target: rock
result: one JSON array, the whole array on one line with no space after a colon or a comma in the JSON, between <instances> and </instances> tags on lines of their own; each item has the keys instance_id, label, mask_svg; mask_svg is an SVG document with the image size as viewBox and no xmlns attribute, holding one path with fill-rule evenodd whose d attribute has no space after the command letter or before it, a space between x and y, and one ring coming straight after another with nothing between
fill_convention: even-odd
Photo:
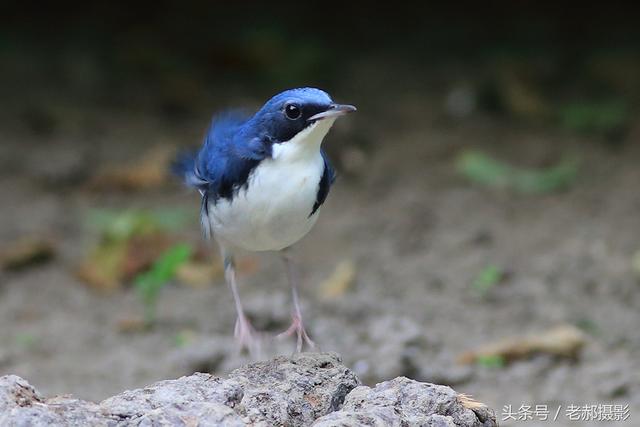
<instances>
[{"instance_id":1,"label":"rock","mask_svg":"<svg viewBox=\"0 0 640 427\"><path fill-rule=\"evenodd\" d=\"M495 417L492 411L484 405L454 391L450 387L419 382L403 377L398 378L378 384L373 388L362 386L358 387L349 393L341 410L336 411L317 420L314 427L345 426L359 426L364 425L379 426L492 426L496 425Z\"/></svg>"},{"instance_id":2,"label":"rock","mask_svg":"<svg viewBox=\"0 0 640 427\"><path fill-rule=\"evenodd\" d=\"M196 403L199 409L205 409L198 404L205 403L214 403L232 408L239 404L243 396L243 390L237 382L223 380L209 374L198 373L173 380L160 381L142 389L127 391L103 401L100 405L104 412L113 414L122 419L134 419L161 409L183 409Z\"/></svg>"},{"instance_id":3,"label":"rock","mask_svg":"<svg viewBox=\"0 0 640 427\"><path fill-rule=\"evenodd\" d=\"M0 377L0 426L47 426L51 425L98 426L201 426L205 425L226 426L359 426L363 425L380 426L421 425L428 426L497 426L493 411L448 387L419 382L402 377L379 384L373 388L362 386L354 373L343 365L336 353L305 353L287 357L277 357L267 361L250 364L234 371L225 380L202 372L174 380L161 381L141 389L127 391L96 404L66 396L45 398L23 379L13 375Z\"/></svg>"},{"instance_id":4,"label":"rock","mask_svg":"<svg viewBox=\"0 0 640 427\"><path fill-rule=\"evenodd\" d=\"M340 408L347 394L361 383L353 372L342 365L339 357L334 353L307 354L303 353L289 358L281 357L265 362L259 362L233 371L229 376L231 380L235 380L242 384L245 392L238 411L245 416L250 423L266 420L269 425L297 425L302 426L311 425L314 420Z\"/></svg>"},{"instance_id":5,"label":"rock","mask_svg":"<svg viewBox=\"0 0 640 427\"><path fill-rule=\"evenodd\" d=\"M0 376L0 426L28 426L33 427L59 425L107 425L111 418L100 412L100 409L97 404L63 396L45 400L26 380L14 375Z\"/></svg>"}]
</instances>

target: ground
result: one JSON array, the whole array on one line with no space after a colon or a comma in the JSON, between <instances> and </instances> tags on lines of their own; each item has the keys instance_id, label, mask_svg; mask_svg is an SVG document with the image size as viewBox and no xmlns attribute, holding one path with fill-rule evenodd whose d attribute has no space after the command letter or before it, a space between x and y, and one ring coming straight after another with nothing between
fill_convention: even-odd
<instances>
[{"instance_id":1,"label":"ground","mask_svg":"<svg viewBox=\"0 0 640 427\"><path fill-rule=\"evenodd\" d=\"M640 414L640 297L631 266L632 255L640 248L640 191L640 147L629 144L612 148L595 138L581 137L553 127L541 127L481 114L452 122L422 117L414 111L395 113L393 124L368 120L365 105L352 122L338 123L326 143L340 173L313 231L295 247L302 271L304 317L310 333L323 351L337 351L369 385L399 375L453 386L496 409L499 419L503 406L546 404L550 408L609 402L630 405L632 419ZM158 142L182 145L198 140L207 115L175 126L154 115L118 112L100 121L99 132L69 131L75 138L44 139L18 126L3 129L0 238L4 244L23 234L48 234L56 238L58 253L52 262L0 276L0 373L23 376L46 396L65 392L93 401L158 380L204 370L221 374L246 362L246 356L236 356L231 335L235 318L231 295L220 276L207 288L170 285L161 294L157 326L149 331L121 333L117 323L140 313L140 301L131 286L104 296L76 279L72 271L96 240L83 228L83 217L90 208L142 208L192 206L195 212L188 233L193 242L198 240L197 197L177 184L132 194L83 191L63 181L75 172L87 174L82 158L92 158L92 165L130 161ZM538 165L570 154L581 158L580 176L568 190L540 195L524 195L472 184L457 173L453 163L460 150L472 146L515 164ZM580 356L572 360L540 355L500 367L457 364L459 354L497 340L542 332L558 324L573 324L583 329L588 339ZM255 255L257 270L240 276L240 291L249 314L258 328L272 335L285 329L289 320L289 292L282 264L274 253ZM355 283L338 298L325 298L317 287L345 259L355 263ZM472 291L473 279L490 263L506 271L503 279L482 298ZM293 341L276 345L279 352L293 351ZM408 100L401 108L411 109L416 100ZM640 135L637 128L627 137L631 141ZM429 107L420 113L430 118ZM565 425L581 425L564 419Z\"/></svg>"}]
</instances>

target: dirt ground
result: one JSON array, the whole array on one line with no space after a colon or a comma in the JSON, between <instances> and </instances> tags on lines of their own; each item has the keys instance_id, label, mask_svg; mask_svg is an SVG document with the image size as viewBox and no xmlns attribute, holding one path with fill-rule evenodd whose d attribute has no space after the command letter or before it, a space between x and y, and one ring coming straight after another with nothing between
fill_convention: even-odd
<instances>
[{"instance_id":1,"label":"dirt ground","mask_svg":"<svg viewBox=\"0 0 640 427\"><path fill-rule=\"evenodd\" d=\"M633 254L640 249L640 147L631 143L617 149L558 130L502 121L499 117L477 115L451 123L412 112L409 100L389 123L369 119L365 106L351 122L338 123L326 142L340 173L314 230L297 247L303 278L302 294L308 328L322 350L338 352L370 384L400 375L449 385L495 408L500 417L503 406L547 404L551 410L573 404L612 403L630 405L630 426L640 414L640 293L630 265ZM133 194L88 192L66 183L86 174L84 160L90 157L93 166L131 160L159 141L179 145L197 142L207 116L175 126L151 114L116 113L99 119L99 132L88 137L75 129L46 141L18 126L1 129L0 238L3 244L25 234L55 235L58 251L54 261L17 272L2 272L0 284L0 374L19 374L45 394L69 393L96 401L125 389L203 369L222 374L248 360L235 352L231 335L235 318L231 296L221 276L210 286L199 289L174 283L161 293L158 327L149 331L122 333L117 323L140 313L140 301L131 286L104 296L76 279L72 271L96 240L83 226L83 218L91 208L131 208L194 207L189 239L198 242L197 196L175 184ZM579 180L567 191L542 195L520 195L470 184L453 167L456 154L472 145L505 160L522 164L541 164L571 152L582 160ZM588 340L579 357L573 360L540 355L500 367L457 364L459 354L496 340L540 333L558 324L574 324L584 330ZM282 265L275 254L252 255L259 268L240 277L240 291L254 325L272 335L286 328L289 318L289 293ZM356 282L342 295L333 299L322 296L317 287L345 259L356 266ZM470 288L475 277L487 264L499 265L507 274L483 299ZM293 351L293 341L266 345L265 354ZM557 424L582 426L561 416ZM627 138L637 140L640 135L636 127Z\"/></svg>"}]
</instances>

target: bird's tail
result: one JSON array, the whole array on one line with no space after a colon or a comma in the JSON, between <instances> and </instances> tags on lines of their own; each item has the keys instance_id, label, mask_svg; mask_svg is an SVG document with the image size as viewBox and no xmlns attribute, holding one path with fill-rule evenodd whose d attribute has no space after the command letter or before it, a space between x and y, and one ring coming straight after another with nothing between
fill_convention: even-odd
<instances>
[{"instance_id":1,"label":"bird's tail","mask_svg":"<svg viewBox=\"0 0 640 427\"><path fill-rule=\"evenodd\" d=\"M190 175L194 175L195 163L195 156L194 152L185 150L180 152L173 161L170 166L171 172L178 177L184 180L188 186L190 182Z\"/></svg>"},{"instance_id":2,"label":"bird's tail","mask_svg":"<svg viewBox=\"0 0 640 427\"><path fill-rule=\"evenodd\" d=\"M182 151L171 164L171 169L172 173L181 178L187 186L195 188L201 193L201 223L204 236L208 240L211 236L211 229L209 221L208 208L208 199L207 182L201 177L200 172L197 166L197 158L195 153L190 151Z\"/></svg>"},{"instance_id":3,"label":"bird's tail","mask_svg":"<svg viewBox=\"0 0 640 427\"><path fill-rule=\"evenodd\" d=\"M175 175L182 179L187 186L195 188L201 191L206 187L206 181L201 176L196 163L197 158L195 153L191 151L183 151L177 155L171 166L171 172Z\"/></svg>"}]
</instances>

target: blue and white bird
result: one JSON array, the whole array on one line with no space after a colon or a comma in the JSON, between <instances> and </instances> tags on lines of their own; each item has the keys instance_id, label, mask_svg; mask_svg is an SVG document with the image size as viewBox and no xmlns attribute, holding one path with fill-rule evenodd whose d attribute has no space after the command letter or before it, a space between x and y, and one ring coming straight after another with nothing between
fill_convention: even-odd
<instances>
[{"instance_id":1,"label":"blue and white bird","mask_svg":"<svg viewBox=\"0 0 640 427\"><path fill-rule=\"evenodd\" d=\"M304 344L315 347L304 327L298 296L296 274L289 248L307 234L315 223L335 177L335 172L320 145L337 118L357 109L353 106L334 103L326 92L313 88L299 88L285 91L268 100L260 110L250 117L237 112L223 113L214 119L207 133L202 147L195 155L182 157L176 164L176 171L188 185L197 189L201 196L201 222L205 238L213 237L219 245L224 262L225 278L233 294L237 314L235 337L240 347L255 351L259 345L258 338L243 310L237 288L234 261L237 251L280 251L285 262L293 299L292 324L282 335L287 336L295 335L297 339L296 350L300 352Z\"/></svg>"}]
</instances>

